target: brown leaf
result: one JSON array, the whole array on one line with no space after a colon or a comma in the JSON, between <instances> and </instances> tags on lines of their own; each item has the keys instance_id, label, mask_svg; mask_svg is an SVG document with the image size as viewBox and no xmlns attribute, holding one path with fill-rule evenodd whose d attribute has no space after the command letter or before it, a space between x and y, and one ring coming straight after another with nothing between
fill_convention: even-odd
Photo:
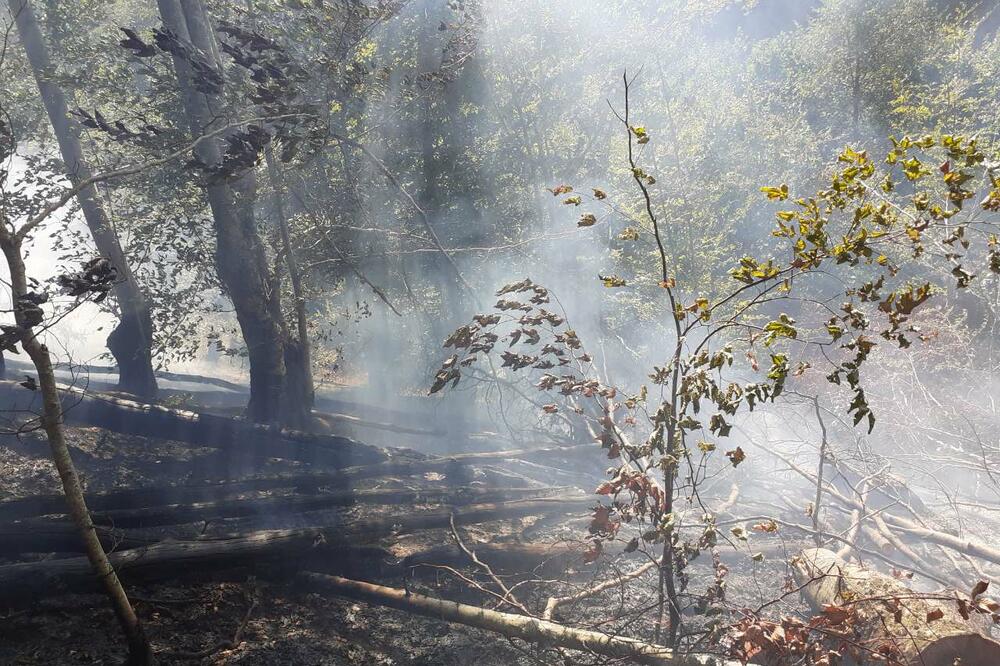
<instances>
[{"instance_id":1,"label":"brown leaf","mask_svg":"<svg viewBox=\"0 0 1000 666\"><path fill-rule=\"evenodd\" d=\"M926 621L930 623L940 619L944 617L944 612L941 608L936 608L926 614Z\"/></svg>"},{"instance_id":2,"label":"brown leaf","mask_svg":"<svg viewBox=\"0 0 1000 666\"><path fill-rule=\"evenodd\" d=\"M979 580L972 589L971 594L971 598L974 600L988 589L989 585L989 581Z\"/></svg>"},{"instance_id":3,"label":"brown leaf","mask_svg":"<svg viewBox=\"0 0 1000 666\"><path fill-rule=\"evenodd\" d=\"M759 523L753 525L751 529L755 531L769 533L774 533L778 531L778 526L773 519L768 521Z\"/></svg>"}]
</instances>

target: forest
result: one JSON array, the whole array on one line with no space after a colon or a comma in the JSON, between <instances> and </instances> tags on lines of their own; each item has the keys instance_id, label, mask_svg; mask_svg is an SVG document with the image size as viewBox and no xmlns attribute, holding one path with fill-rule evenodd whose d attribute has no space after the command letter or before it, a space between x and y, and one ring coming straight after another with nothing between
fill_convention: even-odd
<instances>
[{"instance_id":1,"label":"forest","mask_svg":"<svg viewBox=\"0 0 1000 666\"><path fill-rule=\"evenodd\" d=\"M1000 666L1000 0L2 0L0 21L0 664L158 664L436 666L787 666Z\"/></svg>"}]
</instances>

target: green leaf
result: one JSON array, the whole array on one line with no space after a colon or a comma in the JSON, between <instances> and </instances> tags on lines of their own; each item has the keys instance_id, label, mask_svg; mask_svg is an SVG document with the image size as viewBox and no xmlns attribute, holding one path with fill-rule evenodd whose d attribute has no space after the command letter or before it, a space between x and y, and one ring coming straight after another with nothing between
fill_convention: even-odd
<instances>
[{"instance_id":1,"label":"green leaf","mask_svg":"<svg viewBox=\"0 0 1000 666\"><path fill-rule=\"evenodd\" d=\"M787 199L789 195L789 189L786 183L777 187L769 186L760 187L760 191L764 193L769 200L777 200L782 201Z\"/></svg>"}]
</instances>

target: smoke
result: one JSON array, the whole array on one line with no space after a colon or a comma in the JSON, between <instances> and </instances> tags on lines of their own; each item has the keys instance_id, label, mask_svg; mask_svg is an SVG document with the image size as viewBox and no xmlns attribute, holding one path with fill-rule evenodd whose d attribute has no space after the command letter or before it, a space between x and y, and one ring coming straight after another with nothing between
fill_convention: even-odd
<instances>
[{"instance_id":1,"label":"smoke","mask_svg":"<svg viewBox=\"0 0 1000 666\"><path fill-rule=\"evenodd\" d=\"M977 107L924 120L898 109L931 101L912 98L931 87L995 71L953 35L956 64L907 71L907 60L925 58L935 43L924 34L935 8L931 2L765 1L642 2L500 0L477 3L471 20L436 0L423 0L371 34L363 64L369 72L388 70L382 83L352 108L370 127L365 146L398 178L398 189L367 156L349 149L330 157L330 172L345 172L332 186L338 195L353 191L357 206L329 215L348 258L403 314L398 316L343 261L335 273L314 273L312 310L323 405L369 419L446 428L449 436L430 440L360 431L353 433L373 443L405 444L445 452L537 442L564 428L484 370L442 397L425 394L444 353L439 344L450 331L491 307L497 287L527 277L548 288L608 382L635 392L669 353L672 337L657 278L657 252L626 162L622 76L632 78L630 121L651 133L640 162L655 176L654 209L664 228L666 251L685 302L721 293L731 282L725 271L740 255L768 256L773 212L760 201L759 186L786 182L795 192L816 190L837 150L850 142L877 149L887 132L924 131L914 119L939 130L946 119L972 129L984 117ZM932 364L889 353L871 370L871 395L881 422L871 437L837 425L836 446L865 468L888 459L929 497L939 490L925 472L930 458L948 468L949 484L982 483L978 470L998 454L984 433L994 432L995 410L983 391L955 391L955 385L995 386L994 360L967 355ZM814 461L820 431L806 403L754 416L732 440L733 447L767 443ZM63 360L90 361L102 355L112 317L87 304L52 326L53 349ZM966 349L988 341L995 317L991 306L979 315L987 325L977 339L959 320L963 312L947 297L926 328L942 332L918 350ZM204 345L197 357L176 362L170 369L244 379L247 369L239 357L225 357ZM54 274L59 264L42 231L33 246L29 269L39 280ZM589 200L574 207L548 190L565 183L586 196L594 187L608 192L610 207ZM822 394L831 412L843 412L845 398L819 381L808 388ZM862 70L855 90L849 66L857 57L883 65ZM420 76L457 60L454 72L439 80ZM232 328L231 316L206 315L206 324ZM624 288L604 288L599 275L623 278ZM980 301L995 303L996 282L984 286ZM593 227L576 226L584 212L598 216ZM918 91L896 105L903 83ZM79 231L83 224L75 217L60 225ZM638 230L638 240L622 240L627 228ZM755 474L754 459L736 474ZM517 385L529 398L537 395L531 385ZM846 36L835 25L857 26ZM431 241L432 230L448 257Z\"/></svg>"}]
</instances>

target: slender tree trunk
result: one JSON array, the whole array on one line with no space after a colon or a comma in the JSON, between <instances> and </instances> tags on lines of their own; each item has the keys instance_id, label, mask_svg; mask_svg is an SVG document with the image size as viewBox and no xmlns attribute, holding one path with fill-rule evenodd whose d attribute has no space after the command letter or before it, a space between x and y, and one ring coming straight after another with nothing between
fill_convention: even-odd
<instances>
[{"instance_id":1,"label":"slender tree trunk","mask_svg":"<svg viewBox=\"0 0 1000 666\"><path fill-rule=\"evenodd\" d=\"M61 480L70 516L80 533L86 554L92 568L109 598L126 637L129 651L129 664L142 665L153 663L153 656L141 624L112 565L102 546L90 517L80 481L65 438L62 409L50 356L47 347L38 340L17 304L29 293L20 240L0 220L0 244L10 273L12 301L15 305L15 321L24 331L21 341L22 346L33 362L38 376L38 385L43 401L41 423L49 442L54 462Z\"/></svg>"},{"instance_id":2,"label":"slender tree trunk","mask_svg":"<svg viewBox=\"0 0 1000 666\"><path fill-rule=\"evenodd\" d=\"M308 333L308 320L301 273L291 242L288 221L286 216L284 194L286 187L281 164L274 158L273 151L269 145L265 150L269 179L273 190L276 220L280 234L282 247L293 295L297 334L297 340L286 339L285 358L287 377L287 398L291 400L302 401L311 406L314 401L314 388L312 376L311 348Z\"/></svg>"},{"instance_id":3,"label":"slender tree trunk","mask_svg":"<svg viewBox=\"0 0 1000 666\"><path fill-rule=\"evenodd\" d=\"M312 405L310 401L292 398L288 392L288 376L285 358L288 341L281 311L279 294L272 289L266 253L257 229L253 208L256 198L256 176L250 171L238 178L207 184L206 191L213 215L217 243L215 261L218 275L233 304L249 355L251 382L251 395L247 410L250 419L260 422L281 422L288 426L303 427L308 421ZM157 0L163 24L182 39L191 43L210 58L216 53L215 38L201 0ZM216 125L221 100L201 93L194 86L190 65L183 58L175 57L174 64L185 109L193 135L197 136ZM219 144L204 140L196 152L205 164L217 164L221 158Z\"/></svg>"},{"instance_id":4,"label":"slender tree trunk","mask_svg":"<svg viewBox=\"0 0 1000 666\"><path fill-rule=\"evenodd\" d=\"M119 324L108 337L107 344L119 367L119 387L123 390L148 399L156 396L157 386L151 358L153 326L148 303L133 274L107 214L99 201L96 187L90 186L79 192L77 198L99 253L108 259L117 270L120 278L114 289L119 308ZM71 183L91 177L91 171L84 159L79 136L79 127L69 114L65 97L59 86L51 80L53 69L48 50L29 0L8 0L9 7L16 20L18 31L36 80L39 91L59 146Z\"/></svg>"}]
</instances>

